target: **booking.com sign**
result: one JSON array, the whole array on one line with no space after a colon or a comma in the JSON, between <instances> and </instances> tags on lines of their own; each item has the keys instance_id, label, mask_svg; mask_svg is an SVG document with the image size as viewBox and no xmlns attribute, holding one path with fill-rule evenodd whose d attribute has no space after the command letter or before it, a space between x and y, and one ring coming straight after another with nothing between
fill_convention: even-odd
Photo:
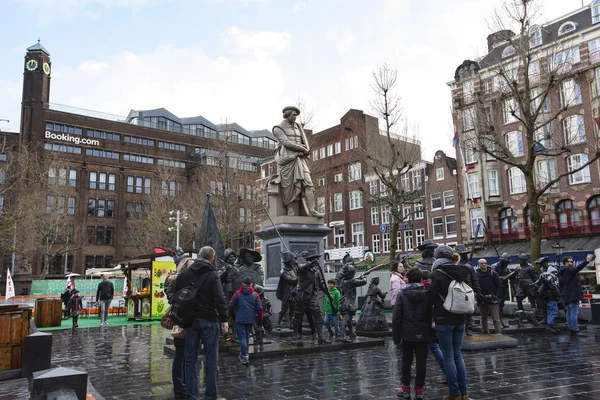
<instances>
[{"instance_id":1,"label":"booking.com sign","mask_svg":"<svg viewBox=\"0 0 600 400\"><path fill-rule=\"evenodd\" d=\"M73 143L79 145L79 144L86 145L95 146L99 146L100 142L98 140L92 139L83 138L78 136L73 136L68 134L62 133L57 134L47 130L45 132L45 138Z\"/></svg>"}]
</instances>

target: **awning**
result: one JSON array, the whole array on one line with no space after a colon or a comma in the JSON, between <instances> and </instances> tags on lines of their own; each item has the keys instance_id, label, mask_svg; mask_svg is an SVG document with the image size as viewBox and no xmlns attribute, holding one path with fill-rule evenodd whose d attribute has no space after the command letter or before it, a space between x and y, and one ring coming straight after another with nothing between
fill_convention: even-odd
<instances>
[{"instance_id":1,"label":"awning","mask_svg":"<svg viewBox=\"0 0 600 400\"><path fill-rule=\"evenodd\" d=\"M345 224L345 222L343 221L331 221L329 224L330 227L339 226L341 226Z\"/></svg>"},{"instance_id":2,"label":"awning","mask_svg":"<svg viewBox=\"0 0 600 400\"><path fill-rule=\"evenodd\" d=\"M555 239L543 239L541 245L541 252L542 256L548 256L553 262L556 258L552 246L559 244L564 247L563 253L561 257L570 256L577 260L583 260L587 254L593 254L595 249L600 248L600 237L596 236L586 236L584 237L579 237ZM498 261L498 255L507 252L511 257L515 257L521 253L530 254L530 241L523 241L521 242L509 242L492 245L488 244L486 248L476 251L473 255L473 259L482 258L486 258L489 263L493 263Z\"/></svg>"}]
</instances>

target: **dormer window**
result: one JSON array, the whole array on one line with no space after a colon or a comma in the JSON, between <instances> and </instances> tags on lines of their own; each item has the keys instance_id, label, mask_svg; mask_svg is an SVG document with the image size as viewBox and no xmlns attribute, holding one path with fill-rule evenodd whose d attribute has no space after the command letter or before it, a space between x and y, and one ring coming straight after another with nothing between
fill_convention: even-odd
<instances>
[{"instance_id":1,"label":"dormer window","mask_svg":"<svg viewBox=\"0 0 600 400\"><path fill-rule=\"evenodd\" d=\"M562 35L572 32L576 30L577 26L574 22L569 21L564 23L559 27L558 34L559 36Z\"/></svg>"},{"instance_id":2,"label":"dormer window","mask_svg":"<svg viewBox=\"0 0 600 400\"><path fill-rule=\"evenodd\" d=\"M515 48L511 45L509 45L503 50L502 54L502 58L505 58L514 55L516 52Z\"/></svg>"},{"instance_id":3,"label":"dormer window","mask_svg":"<svg viewBox=\"0 0 600 400\"><path fill-rule=\"evenodd\" d=\"M591 11L592 23L594 24L600 22L600 0L596 0L592 3L591 7Z\"/></svg>"},{"instance_id":4,"label":"dormer window","mask_svg":"<svg viewBox=\"0 0 600 400\"><path fill-rule=\"evenodd\" d=\"M539 46L542 44L542 31L540 26L539 25L535 25L530 28L529 33L529 47L532 48Z\"/></svg>"}]
</instances>

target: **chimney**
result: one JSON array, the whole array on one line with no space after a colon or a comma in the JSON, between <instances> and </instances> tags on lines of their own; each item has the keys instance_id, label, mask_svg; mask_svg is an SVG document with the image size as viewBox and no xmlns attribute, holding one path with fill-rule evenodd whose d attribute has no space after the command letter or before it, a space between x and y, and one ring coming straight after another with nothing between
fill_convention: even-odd
<instances>
[{"instance_id":1,"label":"chimney","mask_svg":"<svg viewBox=\"0 0 600 400\"><path fill-rule=\"evenodd\" d=\"M494 48L498 45L502 43L507 41L515 36L515 33L510 30L502 30L491 34L487 36L488 50L488 54Z\"/></svg>"}]
</instances>

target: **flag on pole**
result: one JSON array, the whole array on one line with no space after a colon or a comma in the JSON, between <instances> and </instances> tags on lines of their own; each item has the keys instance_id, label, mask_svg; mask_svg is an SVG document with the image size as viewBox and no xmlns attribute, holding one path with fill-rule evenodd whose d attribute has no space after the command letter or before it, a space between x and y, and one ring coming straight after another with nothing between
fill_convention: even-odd
<instances>
[{"instance_id":1,"label":"flag on pole","mask_svg":"<svg viewBox=\"0 0 600 400\"><path fill-rule=\"evenodd\" d=\"M212 247L215 251L215 266L219 267L219 261L223 255L225 249L224 248L222 237L218 228L218 224L211 204L210 195L207 195L207 198L200 230L198 244L199 242L199 249L206 246Z\"/></svg>"},{"instance_id":2,"label":"flag on pole","mask_svg":"<svg viewBox=\"0 0 600 400\"><path fill-rule=\"evenodd\" d=\"M10 298L15 297L14 283L13 282L10 272L10 270L7 270L6 290L5 293L6 293L5 300L7 300Z\"/></svg>"},{"instance_id":3,"label":"flag on pole","mask_svg":"<svg viewBox=\"0 0 600 400\"><path fill-rule=\"evenodd\" d=\"M457 128L455 124L454 126L454 133L453 142L453 146L455 149L458 148L459 142L459 133Z\"/></svg>"}]
</instances>

